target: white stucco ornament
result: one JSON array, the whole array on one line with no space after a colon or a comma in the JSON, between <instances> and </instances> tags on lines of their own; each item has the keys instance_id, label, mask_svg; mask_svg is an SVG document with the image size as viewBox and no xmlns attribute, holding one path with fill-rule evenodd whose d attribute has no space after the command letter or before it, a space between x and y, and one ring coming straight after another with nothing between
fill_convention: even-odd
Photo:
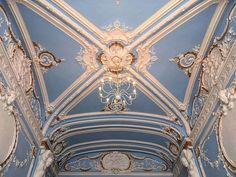
<instances>
[{"instance_id":1,"label":"white stucco ornament","mask_svg":"<svg viewBox=\"0 0 236 177\"><path fill-rule=\"evenodd\" d=\"M236 81L233 82L231 87L220 91L219 93L219 97L223 104L222 103L223 114L226 116L229 110L231 110L234 106L234 102L236 99Z\"/></svg>"},{"instance_id":2,"label":"white stucco ornament","mask_svg":"<svg viewBox=\"0 0 236 177\"><path fill-rule=\"evenodd\" d=\"M34 177L44 177L45 171L47 168L48 167L51 165L54 160L54 158L52 152L49 150L44 149L46 148L42 148L41 151L39 158L38 164L35 171Z\"/></svg>"},{"instance_id":3,"label":"white stucco ornament","mask_svg":"<svg viewBox=\"0 0 236 177\"><path fill-rule=\"evenodd\" d=\"M122 171L123 170L127 170L130 166L130 161L129 157L125 154L118 152L115 151L115 152L110 153L104 156L102 160L102 164L105 169L108 170L118 170Z\"/></svg>"},{"instance_id":4,"label":"white stucco ornament","mask_svg":"<svg viewBox=\"0 0 236 177\"><path fill-rule=\"evenodd\" d=\"M1 81L0 84L0 100L2 101L4 110L7 110L10 115L13 111L13 103L15 100L17 96L16 95L15 91L11 90L9 87L5 88L3 83Z\"/></svg>"},{"instance_id":5,"label":"white stucco ornament","mask_svg":"<svg viewBox=\"0 0 236 177\"><path fill-rule=\"evenodd\" d=\"M188 177L200 177L196 168L195 162L194 160L192 151L189 149L184 149L181 154L181 161L184 167L186 167L188 170Z\"/></svg>"}]
</instances>

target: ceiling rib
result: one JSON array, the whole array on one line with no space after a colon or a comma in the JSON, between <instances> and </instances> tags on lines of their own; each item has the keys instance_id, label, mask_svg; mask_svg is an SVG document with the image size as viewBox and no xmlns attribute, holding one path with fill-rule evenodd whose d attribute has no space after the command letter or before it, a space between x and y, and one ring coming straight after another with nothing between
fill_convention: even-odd
<instances>
[{"instance_id":1,"label":"ceiling rib","mask_svg":"<svg viewBox=\"0 0 236 177\"><path fill-rule=\"evenodd\" d=\"M151 29L141 36L134 42L128 46L128 49L131 50L137 46L149 37L155 33L162 27L175 18L182 13L187 9L193 5L198 1L196 0L191 0L189 1L185 4L182 6L177 10L167 17L165 18L159 23L153 27ZM188 12L187 13L188 15Z\"/></svg>"},{"instance_id":2,"label":"ceiling rib","mask_svg":"<svg viewBox=\"0 0 236 177\"><path fill-rule=\"evenodd\" d=\"M217 3L216 2L211 0L206 0L195 6L183 15L178 18L159 32L157 33L146 41L143 45L144 48L149 48L156 43L165 36L174 30L187 21L207 8L213 4ZM143 42L138 40L136 42L138 43ZM134 46L134 43L133 44Z\"/></svg>"},{"instance_id":3,"label":"ceiling rib","mask_svg":"<svg viewBox=\"0 0 236 177\"><path fill-rule=\"evenodd\" d=\"M22 16L19 10L15 1L7 1L12 12L18 25L18 26L23 37L23 39L25 43L29 54L34 64L35 65L33 65L37 74L37 77L40 83L40 87L43 97L44 100L43 100L45 104L49 103L48 95L46 90L44 81L43 76L41 72L37 63L37 62L34 61L37 60L36 52L32 41L30 37L29 33L27 29ZM44 86L42 86L43 84Z\"/></svg>"},{"instance_id":4,"label":"ceiling rib","mask_svg":"<svg viewBox=\"0 0 236 177\"><path fill-rule=\"evenodd\" d=\"M64 14L59 10L45 0L38 0L38 2L42 4L45 8L50 10L53 13L57 15L62 19L72 26L72 27L77 30L76 31L80 33L86 37L86 38L90 40L97 46L103 50L107 49L106 48L106 46L104 45L90 34L82 28L76 23Z\"/></svg>"},{"instance_id":5,"label":"ceiling rib","mask_svg":"<svg viewBox=\"0 0 236 177\"><path fill-rule=\"evenodd\" d=\"M53 0L54 3L66 12L73 18L77 20L78 22L82 24L86 27L92 32L96 34L102 41L105 41L106 38L108 38L106 33L105 33L92 23L88 20L76 10L64 1L62 0ZM147 28L152 25L155 21L159 19L170 11L184 1L182 0L171 0L153 15L144 22L139 26L128 34L129 38L131 39L140 34Z\"/></svg>"},{"instance_id":6,"label":"ceiling rib","mask_svg":"<svg viewBox=\"0 0 236 177\"><path fill-rule=\"evenodd\" d=\"M184 102L185 105L188 105L191 97L192 92L198 73L200 69L201 63L203 59L204 58L210 43L214 34L216 28L225 9L228 2L228 0L221 0L223 1L219 1L219 3L212 18L207 30L205 34L204 38L202 42L198 53L197 56L196 66L194 66L189 82L187 88L185 95Z\"/></svg>"}]
</instances>

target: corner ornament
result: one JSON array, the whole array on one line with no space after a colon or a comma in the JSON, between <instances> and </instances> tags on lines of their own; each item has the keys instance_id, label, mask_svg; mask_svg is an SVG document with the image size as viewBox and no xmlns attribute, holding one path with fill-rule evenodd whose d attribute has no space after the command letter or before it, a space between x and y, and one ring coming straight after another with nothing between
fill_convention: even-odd
<instances>
[{"instance_id":1,"label":"corner ornament","mask_svg":"<svg viewBox=\"0 0 236 177\"><path fill-rule=\"evenodd\" d=\"M200 176L196 167L195 161L194 160L192 151L189 149L183 149L183 151L182 151L180 159L182 164L184 164L182 165L188 169L188 177L200 177Z\"/></svg>"},{"instance_id":2,"label":"corner ornament","mask_svg":"<svg viewBox=\"0 0 236 177\"><path fill-rule=\"evenodd\" d=\"M54 159L52 152L49 150L45 149L45 147L42 147L41 152L39 156L39 160L34 174L34 177L44 177L45 171L49 166L53 163Z\"/></svg>"}]
</instances>

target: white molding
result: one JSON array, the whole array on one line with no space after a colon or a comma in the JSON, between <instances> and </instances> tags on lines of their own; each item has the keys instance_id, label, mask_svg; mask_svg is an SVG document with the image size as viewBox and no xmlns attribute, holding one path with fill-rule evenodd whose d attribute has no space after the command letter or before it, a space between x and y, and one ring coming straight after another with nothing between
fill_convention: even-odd
<instances>
[{"instance_id":1,"label":"white molding","mask_svg":"<svg viewBox=\"0 0 236 177\"><path fill-rule=\"evenodd\" d=\"M233 44L228 56L225 61L223 66L221 68L219 76L216 82L216 85L212 88L206 101L200 113L199 117L196 122L194 127L190 135L190 138L193 144L195 144L199 137L209 118L209 117L218 101L218 94L220 91L220 90L224 89L233 73L235 72L236 68L236 41L234 41L234 44ZM211 121L212 122L214 118L212 118Z\"/></svg>"},{"instance_id":2,"label":"white molding","mask_svg":"<svg viewBox=\"0 0 236 177\"><path fill-rule=\"evenodd\" d=\"M89 77L93 72L87 68L83 74L66 89L65 89L63 93L62 93L52 102L49 101L49 97L47 91L46 85L43 76L43 74L37 61L38 61L37 56L34 56L35 52L36 53L31 39L28 31L27 30L26 26L18 8L15 2L13 1L9 1L9 4L15 17L17 22L19 25L22 34L25 36L24 41L30 46L32 47L28 48L29 52L33 56L34 65L36 71L44 101L45 107L47 111L51 111L61 103L65 97L69 95L78 85ZM24 1L26 6L31 9L51 23L67 34L73 39L75 39L77 42L81 43L86 50L89 50L94 47L92 46L86 41L82 38L76 33L71 31L72 35L69 35L71 33L67 33L68 28L54 17L53 17L40 7L35 4L32 2L28 1Z\"/></svg>"},{"instance_id":3,"label":"white molding","mask_svg":"<svg viewBox=\"0 0 236 177\"><path fill-rule=\"evenodd\" d=\"M194 67L188 84L185 95L184 100L184 104L187 105L188 105L191 97L192 91L200 69L200 64L202 61L206 53L212 38L214 34L216 28L225 9L228 2L227 0L225 1L220 1L217 7L206 32L203 40L198 53L197 58L197 63Z\"/></svg>"},{"instance_id":4,"label":"white molding","mask_svg":"<svg viewBox=\"0 0 236 177\"><path fill-rule=\"evenodd\" d=\"M135 112L127 111L125 112L121 112L120 114L125 116L126 115L135 116L133 117L137 116L141 116L145 117L146 116L155 118L159 118L169 120L169 117L165 115L151 114L151 113ZM87 113L83 113L70 115L67 115L62 118L67 119L78 117L96 116L101 115L112 115L110 114L114 115L113 113L109 112L91 112ZM144 120L145 123L148 120Z\"/></svg>"},{"instance_id":5,"label":"white molding","mask_svg":"<svg viewBox=\"0 0 236 177\"><path fill-rule=\"evenodd\" d=\"M162 95L163 93L159 91L153 86L148 82L139 74L134 70L131 68L129 68L129 72L137 78L137 80L138 80L147 88L148 88L154 92L152 93L155 93L160 99L164 103L179 117L176 118L181 119L182 123L183 123L186 130L187 134L190 134L191 130L190 131L190 127L187 121L182 113L173 105Z\"/></svg>"},{"instance_id":6,"label":"white molding","mask_svg":"<svg viewBox=\"0 0 236 177\"><path fill-rule=\"evenodd\" d=\"M33 112L27 99L27 97L23 88L21 88L18 82L15 74L12 68L10 61L10 57L9 57L4 45L1 40L0 45L0 60L1 66L0 64L1 70L11 86L19 95L18 94L17 101L18 103L27 123L28 123L30 130L33 135L35 140L38 145L40 144L43 137L42 133L41 132L39 123Z\"/></svg>"},{"instance_id":7,"label":"white molding","mask_svg":"<svg viewBox=\"0 0 236 177\"><path fill-rule=\"evenodd\" d=\"M146 71L142 71L144 75L148 80L152 82L155 87L159 90L169 99L181 110L185 110L186 109L186 105L184 104L173 95L167 88L162 85L160 81L157 80L159 79L157 79L151 74L149 74L151 73L147 71L149 70L144 70Z\"/></svg>"},{"instance_id":8,"label":"white molding","mask_svg":"<svg viewBox=\"0 0 236 177\"><path fill-rule=\"evenodd\" d=\"M133 177L140 176L145 176L162 177L173 177L173 174L170 172L162 172L154 173L146 172L144 173L132 173L116 174L108 174L111 176L128 176L132 177L133 175ZM94 175L102 177L101 173L89 173L73 172L60 172L59 175L59 177L74 176L94 176ZM106 176L105 174L104 176Z\"/></svg>"},{"instance_id":9,"label":"white molding","mask_svg":"<svg viewBox=\"0 0 236 177\"><path fill-rule=\"evenodd\" d=\"M154 44L151 43L155 43L162 38L179 26L183 24L186 21L190 19L197 14L196 10L200 12L206 8L206 7L203 6L209 6L209 4L212 4L211 0L207 0L204 2L197 5L183 15L174 20L171 24L167 25L164 29L157 33L158 34L152 35L155 33L162 27L182 13L184 11L193 5L198 1L195 0L190 0L176 11L172 13L173 14L169 16L159 23L153 27L147 32L140 37L135 41L127 47L130 50L134 48L140 44L149 37L152 36L146 43L146 48L150 48L150 46Z\"/></svg>"},{"instance_id":10,"label":"white molding","mask_svg":"<svg viewBox=\"0 0 236 177\"><path fill-rule=\"evenodd\" d=\"M53 0L54 3L59 7L69 14L72 18L76 19L77 21L83 25L89 30L95 34L99 37L101 41L107 41L105 40L110 38L109 37L107 33L101 30L87 19L76 10L63 0ZM132 41L134 37L135 37L139 34L140 34L146 29L158 20L181 3L184 1L182 0L171 0L160 9L154 14L145 21L142 24L132 31L127 33L128 39L129 37L128 41ZM60 16L57 12L55 13Z\"/></svg>"},{"instance_id":11,"label":"white molding","mask_svg":"<svg viewBox=\"0 0 236 177\"><path fill-rule=\"evenodd\" d=\"M106 49L106 46L105 46L98 40L82 28L76 23L64 14L59 10L56 8L51 4L45 0L40 0L36 1L38 2L45 7L45 8L59 16L60 18L67 22L71 26L75 29L80 33L93 42L95 45L104 50ZM49 14L47 14L51 16L53 15Z\"/></svg>"}]
</instances>

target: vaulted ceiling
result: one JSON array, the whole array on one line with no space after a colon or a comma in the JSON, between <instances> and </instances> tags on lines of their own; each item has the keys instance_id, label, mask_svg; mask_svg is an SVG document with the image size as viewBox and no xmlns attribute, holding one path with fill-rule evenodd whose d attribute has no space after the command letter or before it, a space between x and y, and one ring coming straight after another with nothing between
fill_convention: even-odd
<instances>
[{"instance_id":1,"label":"vaulted ceiling","mask_svg":"<svg viewBox=\"0 0 236 177\"><path fill-rule=\"evenodd\" d=\"M21 38L27 54L33 61L35 92L42 108L38 112L43 134L54 153L62 174L66 171L72 171L77 169L73 165L74 161L82 158L86 155L91 161L109 152L124 152L135 160L148 157L154 162L162 165L157 171L171 172L178 158L180 151L186 143L195 123L193 108L193 101L201 89L207 91L211 88L204 80L204 75L202 71L202 62L209 53L215 38L223 34L229 12L232 8L233 1L217 0L86 0L17 0L7 2L19 28L19 38ZM133 54L135 59L134 63L127 64L126 71L137 83L137 97L131 105L127 106L127 110L119 112L103 111L105 104L101 103L98 92L101 78L108 72L98 59L101 53L106 52L113 43L118 43L122 45L123 49Z\"/></svg>"}]
</instances>

